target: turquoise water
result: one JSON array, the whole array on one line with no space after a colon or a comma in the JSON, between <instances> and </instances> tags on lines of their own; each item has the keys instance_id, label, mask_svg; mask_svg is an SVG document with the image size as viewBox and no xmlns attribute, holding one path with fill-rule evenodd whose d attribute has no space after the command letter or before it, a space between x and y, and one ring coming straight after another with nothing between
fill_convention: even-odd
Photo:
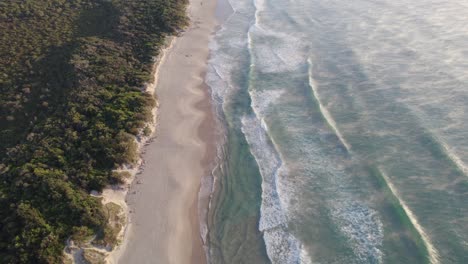
<instances>
[{"instance_id":1,"label":"turquoise water","mask_svg":"<svg viewBox=\"0 0 468 264\"><path fill-rule=\"evenodd\" d=\"M234 12L224 23L211 44L211 56L207 78L219 116L226 128L226 138L220 149L220 170L216 172L215 191L209 214L209 254L211 263L468 263L468 26L468 4L460 0L449 1L369 0L344 1L332 0L240 0L231 2Z\"/></svg>"}]
</instances>

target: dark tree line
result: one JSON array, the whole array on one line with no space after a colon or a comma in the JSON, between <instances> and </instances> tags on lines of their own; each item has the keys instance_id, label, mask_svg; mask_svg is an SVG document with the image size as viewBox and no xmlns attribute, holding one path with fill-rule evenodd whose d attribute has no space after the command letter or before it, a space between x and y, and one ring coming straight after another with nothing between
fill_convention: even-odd
<instances>
[{"instance_id":1,"label":"dark tree line","mask_svg":"<svg viewBox=\"0 0 468 264\"><path fill-rule=\"evenodd\" d=\"M176 33L188 23L185 14L186 0L6 0L0 2L0 263L61 263L65 241L68 237L86 234L98 234L98 243L110 243L115 235L110 230L100 201L88 194L92 190L101 190L105 185L121 182L119 175L111 172L122 163L130 163L136 160L136 148L133 138L141 134L154 106L154 99L142 91L143 84L151 79L152 58L157 55L167 35Z\"/></svg>"}]
</instances>

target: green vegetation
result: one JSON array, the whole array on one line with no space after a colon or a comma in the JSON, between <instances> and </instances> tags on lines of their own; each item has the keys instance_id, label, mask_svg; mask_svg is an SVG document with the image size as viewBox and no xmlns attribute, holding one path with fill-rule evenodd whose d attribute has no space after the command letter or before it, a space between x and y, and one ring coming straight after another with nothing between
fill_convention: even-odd
<instances>
[{"instance_id":1,"label":"green vegetation","mask_svg":"<svg viewBox=\"0 0 468 264\"><path fill-rule=\"evenodd\" d=\"M85 249L84 252L83 256L85 261L88 263L93 264L105 264L105 255L102 253L95 250L89 249Z\"/></svg>"},{"instance_id":2,"label":"green vegetation","mask_svg":"<svg viewBox=\"0 0 468 264\"><path fill-rule=\"evenodd\" d=\"M113 227L107 225L108 216L99 199L89 196L90 190L100 190L106 185L120 182L123 176L111 172L121 164L134 162L137 157L134 137L143 135L145 123L151 116L154 99L142 90L144 83L151 80L152 58L157 55L167 35L176 33L188 23L185 14L186 0L6 0L0 2L0 210L0 259L2 263L61 263L63 250L66 239L71 236L83 240L95 234L102 235L103 244L114 239L105 236Z\"/></svg>"}]
</instances>

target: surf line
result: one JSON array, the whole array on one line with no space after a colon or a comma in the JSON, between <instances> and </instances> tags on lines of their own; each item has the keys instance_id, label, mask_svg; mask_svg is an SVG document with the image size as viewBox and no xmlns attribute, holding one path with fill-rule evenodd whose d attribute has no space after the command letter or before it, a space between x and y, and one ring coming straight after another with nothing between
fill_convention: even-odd
<instances>
[{"instance_id":1,"label":"surf line","mask_svg":"<svg viewBox=\"0 0 468 264\"><path fill-rule=\"evenodd\" d=\"M309 81L309 85L313 93L313 95L318 104L321 113L325 120L335 133L342 144L346 149L348 153L351 151L351 146L345 139L341 133L338 129L335 121L332 117L328 110L326 108L322 103L319 95L317 89L316 90L317 85L316 81L313 79L312 74L312 68L313 66L312 61L309 57L307 61L308 63L309 69L308 73Z\"/></svg>"},{"instance_id":2,"label":"surf line","mask_svg":"<svg viewBox=\"0 0 468 264\"><path fill-rule=\"evenodd\" d=\"M462 173L466 176L468 176L468 169L466 165L464 163L450 148L445 142L441 140L436 136L436 139L442 147L445 153L448 157Z\"/></svg>"},{"instance_id":3,"label":"surf line","mask_svg":"<svg viewBox=\"0 0 468 264\"><path fill-rule=\"evenodd\" d=\"M431 242L429 237L419 223L416 217L412 211L400 197L398 192L395 187L389 179L387 175L381 167L377 167L380 173L387 185L393 195L398 201L414 227L419 234L428 252L429 256L429 260L431 264L440 264L439 258L439 254L437 250Z\"/></svg>"}]
</instances>

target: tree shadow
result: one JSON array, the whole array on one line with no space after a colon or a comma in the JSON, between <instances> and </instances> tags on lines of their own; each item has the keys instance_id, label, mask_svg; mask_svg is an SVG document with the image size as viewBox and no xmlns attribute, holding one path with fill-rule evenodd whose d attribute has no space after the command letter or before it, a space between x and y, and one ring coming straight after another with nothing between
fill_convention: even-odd
<instances>
[{"instance_id":1,"label":"tree shadow","mask_svg":"<svg viewBox=\"0 0 468 264\"><path fill-rule=\"evenodd\" d=\"M121 14L120 10L113 5L112 2L108 2L102 1L96 7L89 9L83 10L80 15L77 21L77 32L75 37L79 38L84 37L95 37L106 38L114 40L118 40L118 27Z\"/></svg>"}]
</instances>

